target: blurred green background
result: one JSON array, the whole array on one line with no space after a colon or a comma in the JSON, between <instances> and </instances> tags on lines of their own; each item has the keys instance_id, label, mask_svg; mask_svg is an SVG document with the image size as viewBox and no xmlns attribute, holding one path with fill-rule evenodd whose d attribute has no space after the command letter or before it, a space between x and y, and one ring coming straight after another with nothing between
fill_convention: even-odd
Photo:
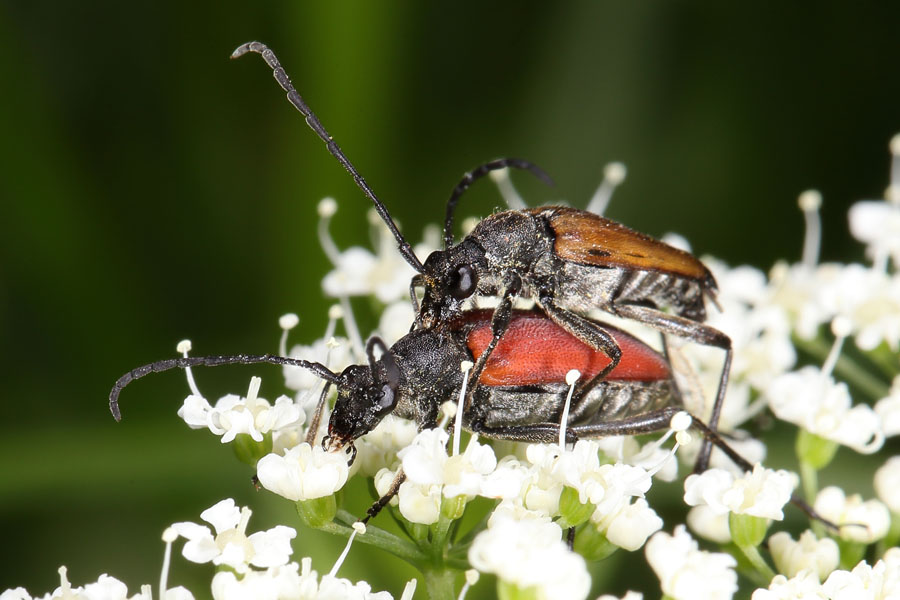
<instances>
[{"instance_id":1,"label":"blurred green background","mask_svg":"<svg viewBox=\"0 0 900 600\"><path fill-rule=\"evenodd\" d=\"M58 564L69 565L72 582L84 584L106 571L126 581L132 590L159 577L162 528L177 520L199 520L200 510L229 495L257 509L251 530L292 520L289 502L250 489L250 472L207 432L192 432L173 415L187 391L181 373L158 375L128 389L123 398L125 421L116 425L105 408L108 388L123 371L173 354L177 340L192 338L196 354L275 351L278 316L290 310L302 315L295 342L320 337L326 316L319 282L329 267L314 236L316 201L329 194L341 202L334 233L342 246L367 241L364 197L288 104L259 57L228 61L232 48L256 38L275 48L302 95L416 242L425 223L439 220L445 199L463 171L497 156L521 156L541 164L557 181L551 191L519 175L515 183L534 205L561 198L583 206L599 182L604 163L621 159L629 175L607 214L649 234L680 231L699 252L766 268L777 258L799 259L803 228L795 197L812 186L825 194L823 259L856 260L862 253L846 232L846 209L856 198L879 197L887 182L888 139L900 129L900 45L896 33L900 4L882 2L741 4L664 0L633 2L193 2L32 2L4 0L0 4L0 326L4 395L0 461L0 527L8 547L0 564L0 589L22 585L37 594L54 589ZM359 547L342 573L398 594L408 571ZM280 394L278 370L236 368L196 374L208 397L245 390L250 373L264 373L263 396ZM313 566L327 572L341 544L303 531L295 545L300 556L320 547ZM176 560L171 582L187 584L201 598L211 571ZM482 182L463 203L464 213L485 215L500 202L492 185ZM644 561L620 552L622 565ZM625 591L613 581L603 591Z\"/></svg>"}]
</instances>

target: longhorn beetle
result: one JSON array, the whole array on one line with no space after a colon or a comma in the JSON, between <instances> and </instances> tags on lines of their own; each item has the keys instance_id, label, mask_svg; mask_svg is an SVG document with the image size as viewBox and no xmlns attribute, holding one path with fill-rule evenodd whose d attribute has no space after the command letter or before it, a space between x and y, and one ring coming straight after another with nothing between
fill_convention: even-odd
<instances>
[{"instance_id":1,"label":"longhorn beetle","mask_svg":"<svg viewBox=\"0 0 900 600\"><path fill-rule=\"evenodd\" d=\"M622 330L603 324L622 352L619 361L610 369L611 359L573 335L538 311L512 310L506 334L495 347L463 413L463 427L486 437L531 442L551 442L557 439L567 390L565 375L571 368L579 369L593 384L571 406L567 424L566 441L573 442L579 438L642 434L666 429L672 416L683 409L668 362L661 354ZM440 406L445 400L453 398L463 383L462 360L479 360L493 340L491 310L466 310L440 329L414 329L389 348L379 337L371 337L366 346L369 365L351 365L338 374L319 363L269 354L172 358L141 366L120 377L109 394L110 410L117 421L121 419L118 398L124 386L148 374L178 368L240 364L268 363L305 368L326 381L323 399L332 383L337 389L337 397L322 446L329 450L346 449L355 458L354 441L374 429L387 413L414 420L420 430L437 426ZM742 468L753 468L703 423L694 418L694 427L719 447ZM605 370L608 374L601 381L592 376Z\"/></svg>"},{"instance_id":2,"label":"longhorn beetle","mask_svg":"<svg viewBox=\"0 0 900 600\"><path fill-rule=\"evenodd\" d=\"M715 302L716 283L710 271L692 255L590 212L556 206L499 212L482 220L469 235L454 246L453 215L461 194L471 183L492 170L509 166L542 172L526 161L502 158L466 174L447 202L444 226L444 249L433 252L422 264L382 203L303 100L273 52L260 42L249 42L235 49L232 59L254 51L262 56L289 100L366 195L397 240L400 253L417 272L411 283L411 297L416 305L415 288L424 287L424 296L415 324L426 329L442 329L462 312L464 301L474 296L499 296L500 301L491 321L492 339L472 370L470 380L477 383L489 357L510 325L514 296L530 297L556 324L597 350L602 350L612 361L579 387L576 398L586 395L622 361L622 351L611 328L582 316L595 308L651 326L659 331L725 350L725 358L709 424L715 430L720 415L732 359L732 342L726 334L702 322L706 320L705 297ZM703 471L708 464L711 442L705 439L695 469Z\"/></svg>"}]
</instances>

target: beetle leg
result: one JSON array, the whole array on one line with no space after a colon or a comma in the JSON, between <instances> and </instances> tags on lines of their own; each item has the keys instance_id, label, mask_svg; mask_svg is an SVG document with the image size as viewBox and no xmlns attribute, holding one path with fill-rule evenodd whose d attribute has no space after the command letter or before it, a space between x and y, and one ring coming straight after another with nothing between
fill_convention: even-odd
<instances>
[{"instance_id":1,"label":"beetle leg","mask_svg":"<svg viewBox=\"0 0 900 600\"><path fill-rule=\"evenodd\" d=\"M484 370L489 357L508 328L512 314L512 297L521 288L520 283L517 278L506 285L498 305L494 310L491 321L492 338L488 345L479 357L469 375L469 387L465 401L465 406L459 408L460 411L471 405L469 399L473 395L481 374Z\"/></svg>"},{"instance_id":2,"label":"beetle leg","mask_svg":"<svg viewBox=\"0 0 900 600\"><path fill-rule=\"evenodd\" d=\"M361 519L362 524L366 524L371 519L378 515L380 512L398 492L401 485L406 479L406 475L401 467L395 476L388 491L371 506L367 511L367 516Z\"/></svg>"},{"instance_id":3,"label":"beetle leg","mask_svg":"<svg viewBox=\"0 0 900 600\"><path fill-rule=\"evenodd\" d=\"M468 427L472 432L486 437L520 442L535 443L554 443L558 441L560 427L559 423L540 423L528 425L486 426L481 420L468 423ZM569 426L566 430L566 444L575 443L579 438Z\"/></svg>"},{"instance_id":4,"label":"beetle leg","mask_svg":"<svg viewBox=\"0 0 900 600\"><path fill-rule=\"evenodd\" d=\"M644 323L666 333L673 334L706 345L723 349L726 353L718 388L709 421L709 427L715 430L719 421L730 371L733 351L730 337L715 328L677 315L672 315L650 307L626 304L613 304L613 312L617 315ZM709 438L704 438L694 469L695 472L703 472L708 466L712 443Z\"/></svg>"},{"instance_id":5,"label":"beetle leg","mask_svg":"<svg viewBox=\"0 0 900 600\"><path fill-rule=\"evenodd\" d=\"M573 405L587 394L611 372L619 363L621 359L621 350L612 335L596 323L570 311L560 308L552 297L546 295L540 299L539 303L549 317L564 329L597 350L604 352L610 359L610 363L593 377L578 386L573 397Z\"/></svg>"},{"instance_id":6,"label":"beetle leg","mask_svg":"<svg viewBox=\"0 0 900 600\"><path fill-rule=\"evenodd\" d=\"M424 277L420 274L416 274L411 280L409 290L410 299L416 317L409 331L411 331L420 326L421 326L420 313L420 306L416 291L418 287L423 287L425 283Z\"/></svg>"}]
</instances>

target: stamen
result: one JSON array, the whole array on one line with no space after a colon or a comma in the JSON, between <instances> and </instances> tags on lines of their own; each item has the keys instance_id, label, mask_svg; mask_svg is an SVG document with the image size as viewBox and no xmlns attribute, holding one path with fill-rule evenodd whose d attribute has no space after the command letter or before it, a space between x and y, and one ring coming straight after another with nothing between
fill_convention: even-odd
<instances>
[{"instance_id":1,"label":"stamen","mask_svg":"<svg viewBox=\"0 0 900 600\"><path fill-rule=\"evenodd\" d=\"M460 448L460 440L462 429L463 413L465 412L466 392L469 372L474 366L473 362L466 360L460 363L460 368L463 374L463 381L457 403L457 411L455 416L454 429L453 435L454 435L452 456L458 456Z\"/></svg>"},{"instance_id":2,"label":"stamen","mask_svg":"<svg viewBox=\"0 0 900 600\"><path fill-rule=\"evenodd\" d=\"M235 528L235 531L241 533L239 534L245 535L249 520L252 514L252 510L245 506L241 509L239 522Z\"/></svg>"},{"instance_id":3,"label":"stamen","mask_svg":"<svg viewBox=\"0 0 900 600\"><path fill-rule=\"evenodd\" d=\"M159 585L159 599L164 599L167 587L167 579L171 561L171 550L173 542L178 538L178 534L174 528L169 527L164 530L162 535L162 539L165 543L164 555Z\"/></svg>"},{"instance_id":4,"label":"stamen","mask_svg":"<svg viewBox=\"0 0 900 600\"><path fill-rule=\"evenodd\" d=\"M620 162L611 162L606 165L603 172L604 178L586 207L587 211L598 215L602 215L608 206L614 191L625 179L627 174L627 170L624 164Z\"/></svg>"},{"instance_id":5,"label":"stamen","mask_svg":"<svg viewBox=\"0 0 900 600\"><path fill-rule=\"evenodd\" d=\"M449 420L455 416L457 412L457 404L451 400L448 400L441 404L441 408L442 418L439 424L438 428L444 430L446 427Z\"/></svg>"},{"instance_id":6,"label":"stamen","mask_svg":"<svg viewBox=\"0 0 900 600\"><path fill-rule=\"evenodd\" d=\"M252 376L250 382L246 398L246 405L248 409L254 408L258 399L258 393L261 386L261 378L257 376Z\"/></svg>"},{"instance_id":7,"label":"stamen","mask_svg":"<svg viewBox=\"0 0 900 600\"><path fill-rule=\"evenodd\" d=\"M572 396L573 396L575 384L581 376L580 370L572 369L566 373L565 381L569 387L560 423L559 436L559 445L560 451L565 451L566 443L566 435L569 411Z\"/></svg>"},{"instance_id":8,"label":"stamen","mask_svg":"<svg viewBox=\"0 0 900 600\"><path fill-rule=\"evenodd\" d=\"M329 573L329 577L335 577L340 567L346 558L349 552L353 542L357 534L363 535L366 530L365 524L361 521L357 521L352 524L353 531L350 536L344 549Z\"/></svg>"},{"instance_id":9,"label":"stamen","mask_svg":"<svg viewBox=\"0 0 900 600\"><path fill-rule=\"evenodd\" d=\"M311 557L302 557L301 560L301 576L308 576L311 572Z\"/></svg>"},{"instance_id":10,"label":"stamen","mask_svg":"<svg viewBox=\"0 0 900 600\"><path fill-rule=\"evenodd\" d=\"M671 450L653 467L646 472L650 478L660 471L668 462L674 458L680 446L690 443L691 437L687 430L691 425L693 420L689 413L681 411L672 416L670 423L670 428L662 439L666 439L674 433L676 441Z\"/></svg>"},{"instance_id":11,"label":"stamen","mask_svg":"<svg viewBox=\"0 0 900 600\"><path fill-rule=\"evenodd\" d=\"M153 596L152 595L152 587L148 584L142 584L141 589L140 596L141 600L152 600ZM160 596L161 600L163 599L163 595L161 593Z\"/></svg>"},{"instance_id":12,"label":"stamen","mask_svg":"<svg viewBox=\"0 0 900 600\"><path fill-rule=\"evenodd\" d=\"M299 322L299 317L294 313L287 313L279 318L279 325L282 330L282 332L279 343L279 352L281 356L287 356L287 342L288 332L295 327L296 327Z\"/></svg>"},{"instance_id":13,"label":"stamen","mask_svg":"<svg viewBox=\"0 0 900 600\"><path fill-rule=\"evenodd\" d=\"M62 597L71 597L71 585L67 578L67 567L62 566L58 569L58 573L60 577L60 586L62 593Z\"/></svg>"},{"instance_id":14,"label":"stamen","mask_svg":"<svg viewBox=\"0 0 900 600\"><path fill-rule=\"evenodd\" d=\"M408 581L405 586L402 594L399 600L412 600L417 586L417 579L414 578Z\"/></svg>"},{"instance_id":15,"label":"stamen","mask_svg":"<svg viewBox=\"0 0 900 600\"><path fill-rule=\"evenodd\" d=\"M329 308L328 315L329 320L326 329L326 331L323 337L326 339L330 339L334 337L335 330L337 321L342 319L344 314L342 307L338 304L334 304Z\"/></svg>"},{"instance_id":16,"label":"stamen","mask_svg":"<svg viewBox=\"0 0 900 600\"><path fill-rule=\"evenodd\" d=\"M188 385L192 395L202 398L204 397L200 392L197 386L190 367L184 369ZM190 340L186 339L179 342L176 347L176 351L182 354L187 359L188 354L192 348L192 344Z\"/></svg>"},{"instance_id":17,"label":"stamen","mask_svg":"<svg viewBox=\"0 0 900 600\"><path fill-rule=\"evenodd\" d=\"M798 197L798 205L803 212L806 226L804 240L802 258L802 264L808 268L813 269L818 264L821 242L821 220L819 212L822 202L822 195L817 190L807 190Z\"/></svg>"},{"instance_id":18,"label":"stamen","mask_svg":"<svg viewBox=\"0 0 900 600\"><path fill-rule=\"evenodd\" d=\"M519 210L527 208L527 206L523 199L517 191L511 181L509 174L509 168L504 168L489 172L489 176L498 188L501 195L508 206L512 210Z\"/></svg>"},{"instance_id":19,"label":"stamen","mask_svg":"<svg viewBox=\"0 0 900 600\"><path fill-rule=\"evenodd\" d=\"M829 377L831 374L837 362L845 339L849 336L852 331L852 323L847 317L838 316L832 321L831 326L832 332L835 336L835 341L821 369L822 377Z\"/></svg>"},{"instance_id":20,"label":"stamen","mask_svg":"<svg viewBox=\"0 0 900 600\"><path fill-rule=\"evenodd\" d=\"M365 362L365 354L364 347L360 333L356 323L349 298L342 295L339 299L343 315L344 325L351 343L357 362Z\"/></svg>"},{"instance_id":21,"label":"stamen","mask_svg":"<svg viewBox=\"0 0 900 600\"><path fill-rule=\"evenodd\" d=\"M476 584L479 579L480 575L478 571L474 569L470 569L465 572L465 582L462 588L458 597L458 600L464 600L467 592L470 587Z\"/></svg>"},{"instance_id":22,"label":"stamen","mask_svg":"<svg viewBox=\"0 0 900 600\"><path fill-rule=\"evenodd\" d=\"M896 207L900 208L900 133L893 136L890 142L890 150L892 157L890 180L889 187L885 195L888 202Z\"/></svg>"},{"instance_id":23,"label":"stamen","mask_svg":"<svg viewBox=\"0 0 900 600\"><path fill-rule=\"evenodd\" d=\"M318 213L320 218L317 229L317 234L321 245L325 254L336 268L340 260L340 252L332 237L330 235L329 228L330 220L337 210L337 203L332 197L326 197L319 202L318 207Z\"/></svg>"}]
</instances>

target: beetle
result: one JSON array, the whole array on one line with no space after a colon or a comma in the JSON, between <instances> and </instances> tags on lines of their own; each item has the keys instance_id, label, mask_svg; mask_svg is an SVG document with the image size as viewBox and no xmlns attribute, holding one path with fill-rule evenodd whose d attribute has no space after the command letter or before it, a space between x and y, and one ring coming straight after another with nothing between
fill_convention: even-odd
<instances>
[{"instance_id":1,"label":"beetle","mask_svg":"<svg viewBox=\"0 0 900 600\"><path fill-rule=\"evenodd\" d=\"M613 369L608 355L591 347L539 311L513 310L506 333L494 349L464 409L462 427L486 437L529 442L551 442L557 440L568 387L564 378L569 369L577 369L593 382L593 387L572 403L567 422L566 440L573 443L577 438L643 434L666 429L673 415L683 409L667 358L632 335L604 323L623 353ZM379 337L371 337L366 346L368 365L350 365L339 374L319 363L269 354L172 358L144 365L121 376L110 391L109 404L114 418L121 420L118 398L125 385L146 375L175 368L266 363L305 368L326 381L323 399L332 383L338 390L323 447L329 451L346 450L355 459L355 440L375 428L388 413L414 420L420 430L437 426L440 407L445 400L452 399L463 383L462 361L478 361L493 340L491 310L465 310L444 328L412 330L389 348ZM719 447L742 468L753 468L708 427L694 418L694 427ZM606 378L598 380L592 375L607 370Z\"/></svg>"},{"instance_id":2,"label":"beetle","mask_svg":"<svg viewBox=\"0 0 900 600\"><path fill-rule=\"evenodd\" d=\"M400 232L386 208L295 89L275 54L261 42L248 42L233 51L232 59L251 52L260 54L293 105L370 200L397 241L400 254L417 272L410 285L411 300L418 306L416 289L425 288L415 327L441 330L461 314L466 302L475 296L495 296L500 298L491 322L492 338L470 374L470 381L478 382L490 356L509 327L514 297L530 298L560 327L611 358L610 364L578 387L576 399L588 393L622 361L622 351L611 328L584 316L595 308L646 324L662 332L725 350L725 358L708 425L717 427L732 361L732 339L706 322L705 299L715 303L717 288L713 275L695 256L605 218L586 211L559 206L503 211L483 219L470 234L454 245L453 216L462 193L476 180L492 170L510 166L527 169L540 176L541 171L526 161L508 158L494 161L466 174L453 191L446 207L442 250L434 251L422 264ZM712 444L705 440L695 467L699 471L706 469Z\"/></svg>"}]
</instances>

